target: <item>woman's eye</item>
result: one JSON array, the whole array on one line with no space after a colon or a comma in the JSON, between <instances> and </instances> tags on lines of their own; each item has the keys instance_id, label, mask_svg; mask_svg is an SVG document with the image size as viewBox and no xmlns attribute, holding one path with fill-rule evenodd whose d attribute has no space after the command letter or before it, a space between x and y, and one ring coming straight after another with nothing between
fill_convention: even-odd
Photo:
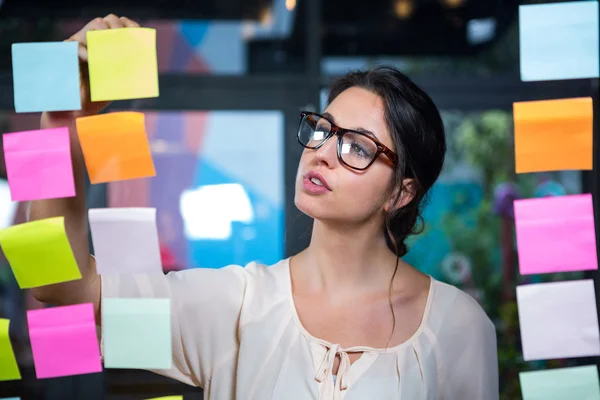
<instances>
[{"instance_id":1,"label":"woman's eye","mask_svg":"<svg viewBox=\"0 0 600 400\"><path fill-rule=\"evenodd\" d=\"M366 151L357 143L353 143L351 148L353 152L357 154L357 155L366 156Z\"/></svg>"}]
</instances>

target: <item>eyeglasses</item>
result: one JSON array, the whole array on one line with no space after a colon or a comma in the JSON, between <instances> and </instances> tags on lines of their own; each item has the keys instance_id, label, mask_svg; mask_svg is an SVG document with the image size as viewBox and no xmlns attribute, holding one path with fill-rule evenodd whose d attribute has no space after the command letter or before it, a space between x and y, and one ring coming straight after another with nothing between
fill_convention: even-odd
<instances>
[{"instance_id":1,"label":"eyeglasses","mask_svg":"<svg viewBox=\"0 0 600 400\"><path fill-rule=\"evenodd\" d=\"M379 155L383 153L386 157L388 164L393 167L397 162L397 157L396 153L366 133L360 132L339 127L322 115L310 112L302 112L297 137L300 144L306 148L311 149L319 149L329 139L336 134L338 138L337 145L337 155L340 162L349 167L356 170L365 170L372 165Z\"/></svg>"}]
</instances>

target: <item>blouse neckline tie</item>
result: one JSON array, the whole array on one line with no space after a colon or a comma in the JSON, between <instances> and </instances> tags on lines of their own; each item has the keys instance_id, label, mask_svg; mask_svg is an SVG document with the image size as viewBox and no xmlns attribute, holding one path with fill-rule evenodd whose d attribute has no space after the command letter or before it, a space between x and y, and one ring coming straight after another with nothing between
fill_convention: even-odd
<instances>
[{"instance_id":1,"label":"blouse neckline tie","mask_svg":"<svg viewBox=\"0 0 600 400\"><path fill-rule=\"evenodd\" d=\"M351 365L349 357L346 352L341 350L340 346L336 344L329 347L315 376L316 380L321 383L326 379L333 378L331 377L336 355L340 354L340 364L337 373L337 377L335 383L339 390L345 390L348 388L348 384L346 375Z\"/></svg>"}]
</instances>

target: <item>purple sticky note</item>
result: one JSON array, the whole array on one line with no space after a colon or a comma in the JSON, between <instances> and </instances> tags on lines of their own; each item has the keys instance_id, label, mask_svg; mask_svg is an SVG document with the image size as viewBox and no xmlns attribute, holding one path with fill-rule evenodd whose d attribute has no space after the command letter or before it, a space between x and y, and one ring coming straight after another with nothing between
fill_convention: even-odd
<instances>
[{"instance_id":1,"label":"purple sticky note","mask_svg":"<svg viewBox=\"0 0 600 400\"><path fill-rule=\"evenodd\" d=\"M101 359L95 324L93 303L81 304L27 311L30 338L37 379L94 373L102 371Z\"/></svg>"},{"instance_id":2,"label":"purple sticky note","mask_svg":"<svg viewBox=\"0 0 600 400\"><path fill-rule=\"evenodd\" d=\"M75 189L71 158L69 135L67 127L11 133L3 135L4 149L8 180L12 201L24 201L57 198L71 197L75 195Z\"/></svg>"},{"instance_id":3,"label":"purple sticky note","mask_svg":"<svg viewBox=\"0 0 600 400\"><path fill-rule=\"evenodd\" d=\"M590 270L598 269L592 196L588 194L582 194L519 200L514 202L517 245L520 271L522 275L532 274Z\"/></svg>"}]
</instances>

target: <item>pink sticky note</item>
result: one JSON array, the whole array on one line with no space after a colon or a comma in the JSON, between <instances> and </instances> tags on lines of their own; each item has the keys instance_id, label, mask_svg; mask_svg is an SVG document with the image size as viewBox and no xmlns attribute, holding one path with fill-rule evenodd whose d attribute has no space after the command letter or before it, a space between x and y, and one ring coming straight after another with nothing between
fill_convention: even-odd
<instances>
[{"instance_id":1,"label":"pink sticky note","mask_svg":"<svg viewBox=\"0 0 600 400\"><path fill-rule=\"evenodd\" d=\"M102 372L101 359L95 324L93 303L75 305L33 310L27 312L30 338L36 373L38 379Z\"/></svg>"},{"instance_id":2,"label":"pink sticky note","mask_svg":"<svg viewBox=\"0 0 600 400\"><path fill-rule=\"evenodd\" d=\"M67 127L11 133L3 135L5 159L9 186L12 200L19 201L71 197L75 195L75 189L71 158L69 135Z\"/></svg>"},{"instance_id":3,"label":"pink sticky note","mask_svg":"<svg viewBox=\"0 0 600 400\"><path fill-rule=\"evenodd\" d=\"M594 270L598 268L592 196L587 194L518 200L514 202L516 233L520 271L524 275L529 274L550 273L571 271Z\"/></svg>"}]
</instances>

